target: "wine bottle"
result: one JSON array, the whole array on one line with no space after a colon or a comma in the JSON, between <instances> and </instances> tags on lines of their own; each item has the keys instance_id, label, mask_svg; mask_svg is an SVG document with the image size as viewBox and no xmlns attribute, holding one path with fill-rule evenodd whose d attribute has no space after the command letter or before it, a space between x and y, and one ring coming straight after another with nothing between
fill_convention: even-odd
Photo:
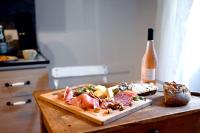
<instances>
[{"instance_id":1,"label":"wine bottle","mask_svg":"<svg viewBox=\"0 0 200 133\"><path fill-rule=\"evenodd\" d=\"M5 42L5 39L3 30L3 26L1 24L0 27L0 43Z\"/></svg>"},{"instance_id":2,"label":"wine bottle","mask_svg":"<svg viewBox=\"0 0 200 133\"><path fill-rule=\"evenodd\" d=\"M157 61L157 57L156 52L154 46L154 40L153 36L154 36L153 32L154 32L152 28L149 28L148 31L148 38L146 48L144 55L142 59L141 70L141 82L146 83L151 83L156 84L156 75Z\"/></svg>"},{"instance_id":3,"label":"wine bottle","mask_svg":"<svg viewBox=\"0 0 200 133\"><path fill-rule=\"evenodd\" d=\"M4 33L3 27L4 26L0 25L0 55L5 54L9 53L8 52L8 45L5 38Z\"/></svg>"}]
</instances>

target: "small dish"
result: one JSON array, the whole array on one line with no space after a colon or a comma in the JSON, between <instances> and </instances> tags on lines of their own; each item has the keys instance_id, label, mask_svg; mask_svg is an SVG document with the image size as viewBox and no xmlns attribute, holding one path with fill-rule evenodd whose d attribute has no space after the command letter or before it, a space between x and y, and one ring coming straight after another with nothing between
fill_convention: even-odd
<instances>
[{"instance_id":1,"label":"small dish","mask_svg":"<svg viewBox=\"0 0 200 133\"><path fill-rule=\"evenodd\" d=\"M23 50L22 53L25 60L31 60L35 59L38 53L37 52L35 49L25 49L27 50Z\"/></svg>"}]
</instances>

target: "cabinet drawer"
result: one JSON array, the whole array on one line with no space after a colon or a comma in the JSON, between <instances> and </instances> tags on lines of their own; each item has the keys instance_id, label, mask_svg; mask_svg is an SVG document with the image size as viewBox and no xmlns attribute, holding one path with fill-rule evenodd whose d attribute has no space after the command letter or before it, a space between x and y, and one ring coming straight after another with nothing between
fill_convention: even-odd
<instances>
[{"instance_id":1,"label":"cabinet drawer","mask_svg":"<svg viewBox=\"0 0 200 133\"><path fill-rule=\"evenodd\" d=\"M0 99L3 98L11 97L11 93L9 89L4 86L4 80L2 83L0 80Z\"/></svg>"},{"instance_id":2,"label":"cabinet drawer","mask_svg":"<svg viewBox=\"0 0 200 133\"><path fill-rule=\"evenodd\" d=\"M0 120L1 122L0 127L0 131L4 133L9 133L14 132L25 133L30 132L35 133L40 131L40 128L39 112L33 97L31 96L23 96L25 97L10 98L6 98L0 101ZM9 102L10 104L7 103ZM30 102L27 102L28 101Z\"/></svg>"},{"instance_id":3,"label":"cabinet drawer","mask_svg":"<svg viewBox=\"0 0 200 133\"><path fill-rule=\"evenodd\" d=\"M1 74L0 79L1 77L0 86L4 89L2 90L7 91L13 96L21 96L28 95L32 94L33 91L39 89L44 89L48 87L48 73L47 69L27 69L25 70L9 71L5 71L1 72Z\"/></svg>"},{"instance_id":4,"label":"cabinet drawer","mask_svg":"<svg viewBox=\"0 0 200 133\"><path fill-rule=\"evenodd\" d=\"M125 133L128 131L128 132L141 133L199 133L200 131L200 122L199 124L200 114L199 113L193 114L192 114L184 116L178 116L174 118L159 121L147 123L138 123L127 125L120 126L113 128L108 129L99 131L97 132L106 133L116 132Z\"/></svg>"}]
</instances>

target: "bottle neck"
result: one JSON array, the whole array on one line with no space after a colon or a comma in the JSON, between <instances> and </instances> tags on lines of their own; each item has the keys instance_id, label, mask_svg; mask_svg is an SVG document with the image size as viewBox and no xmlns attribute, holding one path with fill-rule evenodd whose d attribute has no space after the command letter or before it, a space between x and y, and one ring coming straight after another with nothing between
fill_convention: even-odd
<instances>
[{"instance_id":1,"label":"bottle neck","mask_svg":"<svg viewBox=\"0 0 200 133\"><path fill-rule=\"evenodd\" d=\"M154 50L154 40L148 40L147 42L146 51L148 51L150 49Z\"/></svg>"}]
</instances>

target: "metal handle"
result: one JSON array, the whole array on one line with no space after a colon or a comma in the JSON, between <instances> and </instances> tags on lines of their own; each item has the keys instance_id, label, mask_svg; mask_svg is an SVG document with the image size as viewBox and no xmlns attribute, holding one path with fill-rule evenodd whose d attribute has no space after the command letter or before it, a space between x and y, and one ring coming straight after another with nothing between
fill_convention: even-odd
<instances>
[{"instance_id":1,"label":"metal handle","mask_svg":"<svg viewBox=\"0 0 200 133\"><path fill-rule=\"evenodd\" d=\"M191 92L191 95L196 96L200 97L198 96L200 96L200 92Z\"/></svg>"},{"instance_id":2,"label":"metal handle","mask_svg":"<svg viewBox=\"0 0 200 133\"><path fill-rule=\"evenodd\" d=\"M150 133L159 133L159 130L157 129L151 129L147 132Z\"/></svg>"},{"instance_id":3,"label":"metal handle","mask_svg":"<svg viewBox=\"0 0 200 133\"><path fill-rule=\"evenodd\" d=\"M20 82L9 84L11 83L5 83L5 87L9 87L18 86L30 85L32 83L30 81L26 81L24 82Z\"/></svg>"},{"instance_id":4,"label":"metal handle","mask_svg":"<svg viewBox=\"0 0 200 133\"><path fill-rule=\"evenodd\" d=\"M19 101L11 103L13 102L7 102L6 104L7 106L11 106L24 105L32 102L31 99L29 99L25 101Z\"/></svg>"}]
</instances>

